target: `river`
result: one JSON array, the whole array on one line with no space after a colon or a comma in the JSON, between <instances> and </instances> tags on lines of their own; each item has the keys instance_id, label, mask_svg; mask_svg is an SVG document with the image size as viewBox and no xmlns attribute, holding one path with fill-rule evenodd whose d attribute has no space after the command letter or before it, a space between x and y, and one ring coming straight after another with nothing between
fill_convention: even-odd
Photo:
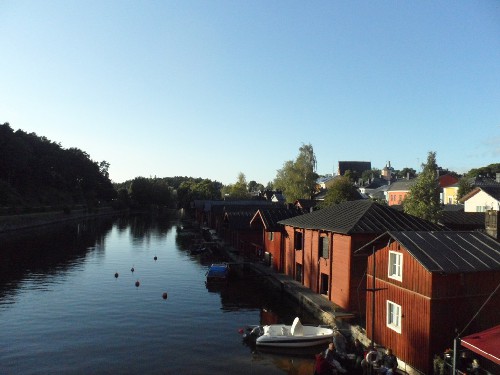
<instances>
[{"instance_id":1,"label":"river","mask_svg":"<svg viewBox=\"0 0 500 375\"><path fill-rule=\"evenodd\" d=\"M190 255L190 238L179 231L179 222L172 218L159 220L141 216L115 218L104 218L44 227L37 230L17 232L0 236L0 374L308 374L313 374L313 354L293 355L282 353L261 353L243 344L239 330L246 325L273 320L290 324L294 316L299 316L305 325L319 323L284 297L271 291L253 274L244 274L225 288L209 291L205 285L205 272L213 259Z\"/></svg>"}]
</instances>

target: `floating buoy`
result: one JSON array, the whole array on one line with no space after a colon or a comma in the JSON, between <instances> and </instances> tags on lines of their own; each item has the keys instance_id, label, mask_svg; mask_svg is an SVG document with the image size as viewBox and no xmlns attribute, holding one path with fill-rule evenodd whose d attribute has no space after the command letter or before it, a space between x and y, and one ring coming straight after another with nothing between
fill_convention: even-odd
<instances>
[{"instance_id":1,"label":"floating buoy","mask_svg":"<svg viewBox=\"0 0 500 375\"><path fill-rule=\"evenodd\" d=\"M168 297L168 296L167 292L164 292L162 295L162 297L165 301Z\"/></svg>"},{"instance_id":2,"label":"floating buoy","mask_svg":"<svg viewBox=\"0 0 500 375\"><path fill-rule=\"evenodd\" d=\"M135 269L134 268L133 266L131 269L132 274L133 273Z\"/></svg>"},{"instance_id":3,"label":"floating buoy","mask_svg":"<svg viewBox=\"0 0 500 375\"><path fill-rule=\"evenodd\" d=\"M118 278L119 275L117 271L114 275L115 278Z\"/></svg>"},{"instance_id":4,"label":"floating buoy","mask_svg":"<svg viewBox=\"0 0 500 375\"><path fill-rule=\"evenodd\" d=\"M140 286L140 282L138 281L136 281L135 284L136 287L139 287Z\"/></svg>"},{"instance_id":5,"label":"floating buoy","mask_svg":"<svg viewBox=\"0 0 500 375\"><path fill-rule=\"evenodd\" d=\"M154 256L154 260L156 261L157 260L157 256Z\"/></svg>"},{"instance_id":6,"label":"floating buoy","mask_svg":"<svg viewBox=\"0 0 500 375\"><path fill-rule=\"evenodd\" d=\"M242 328L241 328L237 331L241 334L245 333L244 332L244 329Z\"/></svg>"}]
</instances>

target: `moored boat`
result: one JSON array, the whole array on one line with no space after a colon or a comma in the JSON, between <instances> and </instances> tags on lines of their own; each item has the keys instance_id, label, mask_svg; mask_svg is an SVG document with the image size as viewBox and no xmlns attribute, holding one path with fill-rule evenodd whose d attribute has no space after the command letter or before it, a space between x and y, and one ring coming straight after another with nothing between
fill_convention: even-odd
<instances>
[{"instance_id":1,"label":"moored boat","mask_svg":"<svg viewBox=\"0 0 500 375\"><path fill-rule=\"evenodd\" d=\"M217 264L212 264L209 268L206 275L207 280L207 283L220 282L225 282L228 280L229 276L229 265L226 263L221 263Z\"/></svg>"},{"instance_id":2,"label":"moored boat","mask_svg":"<svg viewBox=\"0 0 500 375\"><path fill-rule=\"evenodd\" d=\"M292 325L276 324L255 327L247 335L247 339L253 337L257 346L264 347L271 347L294 348L315 346L333 341L334 331L331 327L302 325L299 318L296 317Z\"/></svg>"}]
</instances>

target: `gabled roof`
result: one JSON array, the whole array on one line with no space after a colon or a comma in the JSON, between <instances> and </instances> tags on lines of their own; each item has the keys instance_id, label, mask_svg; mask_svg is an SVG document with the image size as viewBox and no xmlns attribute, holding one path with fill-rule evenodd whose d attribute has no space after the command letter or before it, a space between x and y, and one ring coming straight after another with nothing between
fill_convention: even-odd
<instances>
[{"instance_id":1,"label":"gabled roof","mask_svg":"<svg viewBox=\"0 0 500 375\"><path fill-rule=\"evenodd\" d=\"M488 271L500 271L500 243L491 237L483 233L475 231L465 231L461 232L453 231L391 231L386 234L401 244L423 267L430 272L436 272L449 274Z\"/></svg>"},{"instance_id":2,"label":"gabled roof","mask_svg":"<svg viewBox=\"0 0 500 375\"><path fill-rule=\"evenodd\" d=\"M255 211L243 210L241 211L227 211L224 215L224 222L228 223L230 229L238 230L250 229L250 221L254 215Z\"/></svg>"},{"instance_id":3,"label":"gabled roof","mask_svg":"<svg viewBox=\"0 0 500 375\"><path fill-rule=\"evenodd\" d=\"M461 198L460 198L459 202L464 202L471 198L475 195L482 191L489 195L490 196L494 199L498 201L500 201L500 185L496 186L491 185L488 185L484 186L476 187L467 194Z\"/></svg>"},{"instance_id":4,"label":"gabled roof","mask_svg":"<svg viewBox=\"0 0 500 375\"><path fill-rule=\"evenodd\" d=\"M278 207L266 209L259 209L255 214L250 221L250 225L253 226L256 221L259 220L261 221L266 231L277 231L283 228L278 223L279 221L293 217L299 215L300 213L297 209L293 208L289 208L282 206Z\"/></svg>"},{"instance_id":5,"label":"gabled roof","mask_svg":"<svg viewBox=\"0 0 500 375\"><path fill-rule=\"evenodd\" d=\"M357 200L345 202L325 208L316 211L279 222L279 224L292 226L299 228L321 230L344 234L365 233L383 233L388 230L441 230L441 227L430 222L395 210L387 206L376 203L370 200Z\"/></svg>"}]
</instances>

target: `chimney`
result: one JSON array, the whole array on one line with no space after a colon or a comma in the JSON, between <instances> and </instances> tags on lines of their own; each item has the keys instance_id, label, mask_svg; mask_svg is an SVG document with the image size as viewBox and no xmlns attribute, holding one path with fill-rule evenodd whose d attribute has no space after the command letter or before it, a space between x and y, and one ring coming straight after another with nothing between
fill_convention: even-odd
<instances>
[{"instance_id":1,"label":"chimney","mask_svg":"<svg viewBox=\"0 0 500 375\"><path fill-rule=\"evenodd\" d=\"M500 230L500 212L495 210L487 210L485 213L485 229L487 234L492 237L498 240L500 239L499 234Z\"/></svg>"}]
</instances>

